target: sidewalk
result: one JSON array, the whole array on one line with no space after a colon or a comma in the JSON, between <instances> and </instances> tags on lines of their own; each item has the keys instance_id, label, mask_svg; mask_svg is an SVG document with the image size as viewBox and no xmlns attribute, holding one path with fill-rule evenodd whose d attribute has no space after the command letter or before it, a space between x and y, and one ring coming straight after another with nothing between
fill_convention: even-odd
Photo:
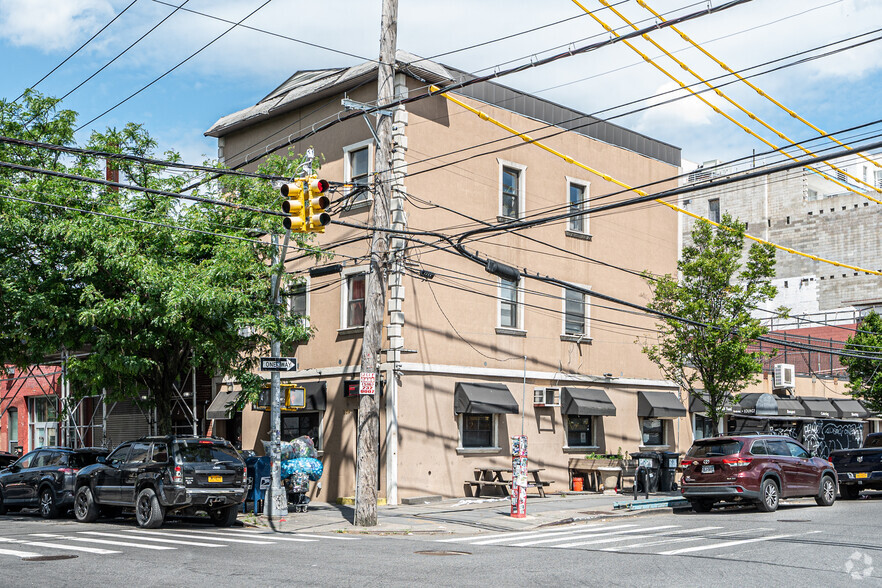
<instances>
[{"instance_id":1,"label":"sidewalk","mask_svg":"<svg viewBox=\"0 0 882 588\"><path fill-rule=\"evenodd\" d=\"M613 509L613 503L629 500L628 495L577 494L565 493L561 495L548 495L545 499L532 495L528 496L526 518L520 519L510 517L510 500L506 498L464 498L414 505L378 506L378 524L373 527L358 527L353 525L354 507L313 501L306 513L291 513L276 525L277 530L288 532L326 532L388 534L473 534L484 532L525 531L547 526L607 518L642 515L652 512L670 512L670 508L632 511ZM249 514L239 514L239 521L247 526L268 527L266 517ZM664 496L657 493L654 497Z\"/></svg>"}]
</instances>

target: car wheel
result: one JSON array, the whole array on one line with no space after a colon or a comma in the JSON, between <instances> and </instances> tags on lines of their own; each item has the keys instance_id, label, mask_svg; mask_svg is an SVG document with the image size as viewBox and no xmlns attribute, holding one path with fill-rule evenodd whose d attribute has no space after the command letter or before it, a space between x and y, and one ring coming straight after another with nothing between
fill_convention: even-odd
<instances>
[{"instance_id":1,"label":"car wheel","mask_svg":"<svg viewBox=\"0 0 882 588\"><path fill-rule=\"evenodd\" d=\"M857 486L848 484L850 485L840 485L840 495L843 500L858 500L860 493L860 488Z\"/></svg>"},{"instance_id":2,"label":"car wheel","mask_svg":"<svg viewBox=\"0 0 882 588\"><path fill-rule=\"evenodd\" d=\"M710 511L713 507L714 502L709 500L697 500L693 501L689 501L693 510L698 513L706 513Z\"/></svg>"},{"instance_id":3,"label":"car wheel","mask_svg":"<svg viewBox=\"0 0 882 588\"><path fill-rule=\"evenodd\" d=\"M79 522L88 523L94 522L98 519L99 513L98 507L95 503L89 486L82 486L76 493L74 501L74 512L75 516Z\"/></svg>"},{"instance_id":4,"label":"car wheel","mask_svg":"<svg viewBox=\"0 0 882 588\"><path fill-rule=\"evenodd\" d=\"M136 520L139 526L143 528L157 528L162 525L164 517L164 510L160 504L154 490L150 488L145 488L138 494L135 507Z\"/></svg>"},{"instance_id":5,"label":"car wheel","mask_svg":"<svg viewBox=\"0 0 882 588\"><path fill-rule=\"evenodd\" d=\"M40 495L39 510L42 517L47 519L56 518L58 515L58 508L56 502L54 492L48 487L46 487L41 490Z\"/></svg>"},{"instance_id":6,"label":"car wheel","mask_svg":"<svg viewBox=\"0 0 882 588\"><path fill-rule=\"evenodd\" d=\"M761 512L773 512L778 509L779 499L779 489L775 481L771 478L767 478L762 483L760 489L760 499L757 506Z\"/></svg>"},{"instance_id":7,"label":"car wheel","mask_svg":"<svg viewBox=\"0 0 882 588\"><path fill-rule=\"evenodd\" d=\"M831 476L823 476L821 482L818 495L815 498L816 503L820 506L830 506L834 504L836 497L836 485Z\"/></svg>"},{"instance_id":8,"label":"car wheel","mask_svg":"<svg viewBox=\"0 0 882 588\"><path fill-rule=\"evenodd\" d=\"M238 508L235 504L231 506L225 507L209 511L209 516L214 524L219 527L229 527L233 525L237 519L238 512Z\"/></svg>"}]
</instances>

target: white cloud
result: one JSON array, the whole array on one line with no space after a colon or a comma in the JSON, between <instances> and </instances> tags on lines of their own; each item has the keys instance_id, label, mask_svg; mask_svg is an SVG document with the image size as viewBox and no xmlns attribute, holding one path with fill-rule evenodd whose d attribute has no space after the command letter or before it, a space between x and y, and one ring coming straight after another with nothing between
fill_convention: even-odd
<instances>
[{"instance_id":1,"label":"white cloud","mask_svg":"<svg viewBox=\"0 0 882 588\"><path fill-rule=\"evenodd\" d=\"M115 15L109 0L0 0L0 38L6 38L12 45L34 47L46 52L72 48L86 36L110 20Z\"/></svg>"}]
</instances>

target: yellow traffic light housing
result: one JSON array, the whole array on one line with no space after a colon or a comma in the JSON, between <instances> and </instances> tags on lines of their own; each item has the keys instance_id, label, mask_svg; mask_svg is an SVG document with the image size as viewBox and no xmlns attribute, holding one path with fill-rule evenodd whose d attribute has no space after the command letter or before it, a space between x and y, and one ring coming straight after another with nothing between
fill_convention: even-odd
<instances>
[{"instance_id":1,"label":"yellow traffic light housing","mask_svg":"<svg viewBox=\"0 0 882 588\"><path fill-rule=\"evenodd\" d=\"M330 223L331 219L330 215L325 212L325 208L331 204L329 198L322 194L328 190L329 186L328 181L315 177L311 177L308 181L308 186L309 196L307 201L309 209L309 221L307 227L307 232L313 232L324 233L324 226Z\"/></svg>"},{"instance_id":2,"label":"yellow traffic light housing","mask_svg":"<svg viewBox=\"0 0 882 588\"><path fill-rule=\"evenodd\" d=\"M282 204L282 211L290 216L285 217L283 222L284 228L293 232L303 233L308 231L307 211L306 200L307 196L302 185L302 180L296 180L291 183L283 184L280 189L281 195L287 199Z\"/></svg>"}]
</instances>

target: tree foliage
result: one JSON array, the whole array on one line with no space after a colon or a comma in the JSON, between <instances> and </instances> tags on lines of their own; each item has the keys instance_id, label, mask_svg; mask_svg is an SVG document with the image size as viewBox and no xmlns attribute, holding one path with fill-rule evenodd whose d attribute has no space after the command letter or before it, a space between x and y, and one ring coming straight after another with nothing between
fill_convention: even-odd
<instances>
[{"instance_id":1,"label":"tree foliage","mask_svg":"<svg viewBox=\"0 0 882 588\"><path fill-rule=\"evenodd\" d=\"M308 339L312 331L286 311L274 317L270 294L272 249L265 236L281 230L280 217L125 189L120 190L67 179L0 169L0 318L0 363L33 364L62 349L91 351L69 362L69 375L78 396L108 392L111 399L132 399L148 408L157 408L158 430L169 433L176 394L194 364L212 375L228 374L244 384L239 404L256 394L260 383L253 370L259 354L268 352L270 336L287 344ZM55 101L30 92L19 105L0 101L0 134L71 146L76 113L56 109ZM105 159L61 156L57 152L0 144L0 160L96 178L104 177ZM209 187L211 197L262 209L279 210L280 194L267 180L226 176ZM141 125L131 123L122 128L92 133L87 148L154 159L157 143ZM169 191L179 190L192 178L149 163L115 160L123 184ZM263 173L293 177L301 159L272 157L260 168ZM283 292L294 286L294 278L284 275ZM179 161L179 154L167 151L161 158Z\"/></svg>"},{"instance_id":2,"label":"tree foliage","mask_svg":"<svg viewBox=\"0 0 882 588\"><path fill-rule=\"evenodd\" d=\"M882 353L882 317L873 310L861 320L856 333L848 339L844 349L855 356L841 356L841 363L846 366L849 379L848 386L852 395L862 400L873 413L882 412Z\"/></svg>"},{"instance_id":3,"label":"tree foliage","mask_svg":"<svg viewBox=\"0 0 882 588\"><path fill-rule=\"evenodd\" d=\"M693 396L701 397L707 406L707 416L716 424L725 413L725 408L738 400L738 393L751 383L758 381L757 374L761 373L763 353L748 351L748 346L767 331L751 313L751 309L773 298L777 290L770 282L774 275L775 252L772 246L754 243L749 249L743 263L744 243L744 225L726 214L719 229L705 222L697 223L692 233L692 244L684 247L678 266L680 280L670 274L657 279L646 272L645 276L654 296L648 307L669 315L658 323L658 343L651 344L648 340L642 349L667 377Z\"/></svg>"}]
</instances>

